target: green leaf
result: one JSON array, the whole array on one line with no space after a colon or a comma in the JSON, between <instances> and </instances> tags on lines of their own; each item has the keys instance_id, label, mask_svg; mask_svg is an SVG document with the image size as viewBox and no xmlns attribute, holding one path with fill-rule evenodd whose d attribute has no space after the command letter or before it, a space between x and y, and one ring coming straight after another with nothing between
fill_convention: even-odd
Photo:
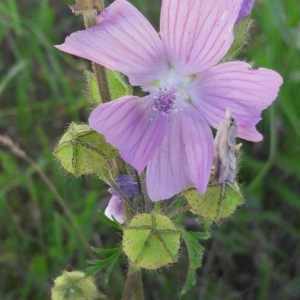
<instances>
[{"instance_id":1,"label":"green leaf","mask_svg":"<svg viewBox=\"0 0 300 300\"><path fill-rule=\"evenodd\" d=\"M113 268L117 262L121 254L121 249L119 248L115 248L111 249L106 249L112 253L112 255L105 259L99 260L90 260L86 261L94 266L87 268L86 273L88 275L90 275L99 271L105 267L107 266L107 269L104 274L104 278L106 283L108 282L109 276Z\"/></svg>"},{"instance_id":2,"label":"green leaf","mask_svg":"<svg viewBox=\"0 0 300 300\"><path fill-rule=\"evenodd\" d=\"M100 218L107 224L110 226L112 226L118 229L123 230L123 228L120 223L117 222L112 220L105 215L102 211L99 211Z\"/></svg>"},{"instance_id":3,"label":"green leaf","mask_svg":"<svg viewBox=\"0 0 300 300\"><path fill-rule=\"evenodd\" d=\"M109 278L109 277L112 271L114 266L115 266L118 261L119 258L121 254L121 249L119 249L119 251L114 255L113 256L109 265L104 274L104 281L107 285Z\"/></svg>"},{"instance_id":4,"label":"green leaf","mask_svg":"<svg viewBox=\"0 0 300 300\"><path fill-rule=\"evenodd\" d=\"M187 278L185 283L181 291L180 296L180 297L184 295L192 286L196 284L196 270L202 265L202 261L204 249L198 242L198 238L203 239L201 233L190 232L183 230L182 232L182 236L184 240L187 247L189 259L189 265ZM203 236L205 239L209 237L209 233L203 233Z\"/></svg>"},{"instance_id":5,"label":"green leaf","mask_svg":"<svg viewBox=\"0 0 300 300\"><path fill-rule=\"evenodd\" d=\"M120 248L119 247L117 248L98 248L91 246L91 250L96 253L99 254L103 254L103 255L107 254L105 255L114 254L117 250L118 252Z\"/></svg>"},{"instance_id":6,"label":"green leaf","mask_svg":"<svg viewBox=\"0 0 300 300\"><path fill-rule=\"evenodd\" d=\"M189 232L190 235L194 237L193 238L201 240L206 240L210 238L211 236L212 235L208 232Z\"/></svg>"}]
</instances>

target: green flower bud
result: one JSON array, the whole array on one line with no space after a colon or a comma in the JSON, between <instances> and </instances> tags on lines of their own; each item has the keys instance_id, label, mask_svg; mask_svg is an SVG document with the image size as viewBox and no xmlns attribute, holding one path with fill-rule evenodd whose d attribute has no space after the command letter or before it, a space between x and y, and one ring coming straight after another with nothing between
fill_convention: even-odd
<instances>
[{"instance_id":1,"label":"green flower bud","mask_svg":"<svg viewBox=\"0 0 300 300\"><path fill-rule=\"evenodd\" d=\"M130 260L136 265L142 268L149 269L157 269L171 263L175 262L177 259L177 255L180 244L180 233L170 219L163 215L151 213L152 214L142 214L134 216L127 228L124 229L123 242L123 250Z\"/></svg>"},{"instance_id":2,"label":"green flower bud","mask_svg":"<svg viewBox=\"0 0 300 300\"><path fill-rule=\"evenodd\" d=\"M94 278L90 276L86 277L84 273L79 271L75 271L71 272L64 271L62 275L58 277L54 280L54 285L51 291L51 300L62 300L66 299L71 300L91 300L98 299L102 294L98 292L97 288L94 282Z\"/></svg>"},{"instance_id":3,"label":"green flower bud","mask_svg":"<svg viewBox=\"0 0 300 300\"><path fill-rule=\"evenodd\" d=\"M233 214L237 207L241 206L244 202L243 196L241 195L240 190L236 182L231 185L221 184L212 185L208 186L206 193L202 195L198 193L198 191L194 189L188 189L183 193L188 203L191 207L191 211L195 214L212 221L217 222L224 218L226 218Z\"/></svg>"},{"instance_id":4,"label":"green flower bud","mask_svg":"<svg viewBox=\"0 0 300 300\"><path fill-rule=\"evenodd\" d=\"M68 172L76 176L99 173L105 168L105 163L108 159L116 156L117 152L114 147L106 142L104 137L91 129L88 125L71 123L71 124L65 134L63 135L54 151L54 155L58 158L63 168Z\"/></svg>"}]
</instances>

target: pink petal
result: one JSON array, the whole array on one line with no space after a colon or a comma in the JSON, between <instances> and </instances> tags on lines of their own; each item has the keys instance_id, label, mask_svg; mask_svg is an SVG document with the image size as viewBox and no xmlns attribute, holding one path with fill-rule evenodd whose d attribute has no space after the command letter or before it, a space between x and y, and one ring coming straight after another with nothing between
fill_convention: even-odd
<instances>
[{"instance_id":1,"label":"pink petal","mask_svg":"<svg viewBox=\"0 0 300 300\"><path fill-rule=\"evenodd\" d=\"M152 96L141 98L130 96L126 96L117 100L100 105L94 109L89 119L90 126L96 131L104 135L109 143L116 145L120 152L122 158L140 172L144 169L146 165L152 157L154 152L160 144L163 137L166 131L166 126L168 121L168 117L159 114L152 109Z\"/></svg>"},{"instance_id":2,"label":"pink petal","mask_svg":"<svg viewBox=\"0 0 300 300\"><path fill-rule=\"evenodd\" d=\"M191 111L185 112L181 111L171 116L168 126L167 132L160 146L155 153L147 167L147 188L151 200L156 201L170 198L183 190L186 186L191 185L195 186L201 193L205 192L208 182L214 155L213 140L212 132L204 118L194 109Z\"/></svg>"},{"instance_id":3,"label":"pink petal","mask_svg":"<svg viewBox=\"0 0 300 300\"><path fill-rule=\"evenodd\" d=\"M124 0L115 0L98 18L98 24L92 28L74 33L67 37L65 43L56 47L61 50L68 53L90 60L110 69L120 71L128 76L132 85L143 85L158 79L157 75L163 70L167 68L167 58L161 41L155 30L142 14L133 6L128 2Z\"/></svg>"},{"instance_id":4,"label":"pink petal","mask_svg":"<svg viewBox=\"0 0 300 300\"><path fill-rule=\"evenodd\" d=\"M107 207L104 212L107 217L111 219L113 219L112 216L116 219L115 220L122 224L125 220L125 214L124 207L122 201L122 200L120 197L113 195L110 200Z\"/></svg>"},{"instance_id":5,"label":"pink petal","mask_svg":"<svg viewBox=\"0 0 300 300\"><path fill-rule=\"evenodd\" d=\"M160 22L161 30L161 37L172 65L183 72L189 74L198 73L211 67L221 60L227 52L233 40L233 27L237 18L240 8L241 0L163 0Z\"/></svg>"},{"instance_id":6,"label":"pink petal","mask_svg":"<svg viewBox=\"0 0 300 300\"><path fill-rule=\"evenodd\" d=\"M196 78L190 91L191 96L195 103L202 111L211 126L217 128L224 117L225 112L227 107L231 111L234 118L236 119L238 128L238 136L244 139L252 141L261 141L262 135L256 130L255 126L260 120L261 111L266 108L274 101L277 96L282 80L281 76L274 71L264 68L260 68L256 70L252 69L250 65L244 62L235 61L221 64L208 71L203 73Z\"/></svg>"}]
</instances>

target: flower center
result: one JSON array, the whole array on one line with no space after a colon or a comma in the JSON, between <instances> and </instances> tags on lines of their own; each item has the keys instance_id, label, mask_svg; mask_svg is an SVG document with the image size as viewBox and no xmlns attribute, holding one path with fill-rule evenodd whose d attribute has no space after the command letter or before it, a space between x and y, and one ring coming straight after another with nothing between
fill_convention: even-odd
<instances>
[{"instance_id":1,"label":"flower center","mask_svg":"<svg viewBox=\"0 0 300 300\"><path fill-rule=\"evenodd\" d=\"M153 99L154 101L152 106L153 110L157 111L162 115L168 115L173 108L174 110L174 103L176 99L177 94L175 93L176 89L172 87L169 90L160 88L158 93L154 94Z\"/></svg>"},{"instance_id":2,"label":"flower center","mask_svg":"<svg viewBox=\"0 0 300 300\"><path fill-rule=\"evenodd\" d=\"M149 85L143 86L143 90L151 94L153 100L152 107L154 111L158 111L160 114L165 116L171 113L177 113L178 111L185 110L192 102L189 94L190 84L194 79L194 76L185 76L175 71L172 67L166 72L160 76L159 80L153 82Z\"/></svg>"}]
</instances>

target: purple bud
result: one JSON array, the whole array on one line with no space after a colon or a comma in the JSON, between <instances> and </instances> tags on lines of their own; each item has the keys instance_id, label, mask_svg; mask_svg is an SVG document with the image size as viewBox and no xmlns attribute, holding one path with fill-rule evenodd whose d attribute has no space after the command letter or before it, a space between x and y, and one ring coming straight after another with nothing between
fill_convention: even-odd
<instances>
[{"instance_id":1,"label":"purple bud","mask_svg":"<svg viewBox=\"0 0 300 300\"><path fill-rule=\"evenodd\" d=\"M122 201L122 200L120 197L113 195L110 200L107 207L104 212L107 217L111 219L113 219L112 216L116 219L115 220L122 224L125 220L125 214L124 207Z\"/></svg>"},{"instance_id":2,"label":"purple bud","mask_svg":"<svg viewBox=\"0 0 300 300\"><path fill-rule=\"evenodd\" d=\"M250 14L255 1L256 0L243 0L241 6L240 10L236 23L237 23L245 17L249 15Z\"/></svg>"},{"instance_id":3,"label":"purple bud","mask_svg":"<svg viewBox=\"0 0 300 300\"><path fill-rule=\"evenodd\" d=\"M138 184L137 183L134 179L133 177L127 175L121 174L119 175L118 175L115 181L124 195L124 196L128 197L132 197L136 196L139 192ZM111 193L114 195L116 194Z\"/></svg>"}]
</instances>

